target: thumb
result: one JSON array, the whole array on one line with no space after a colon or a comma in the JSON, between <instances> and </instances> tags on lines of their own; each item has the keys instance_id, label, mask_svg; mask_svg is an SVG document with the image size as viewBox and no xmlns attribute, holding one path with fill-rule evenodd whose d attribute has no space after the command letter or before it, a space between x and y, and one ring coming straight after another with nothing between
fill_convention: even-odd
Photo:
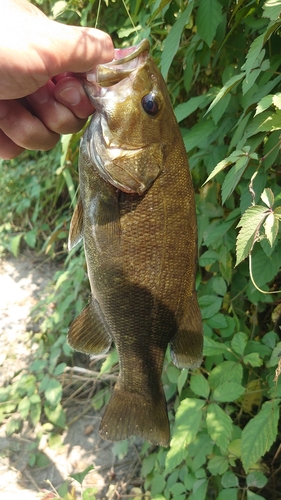
<instances>
[{"instance_id":1,"label":"thumb","mask_svg":"<svg viewBox=\"0 0 281 500\"><path fill-rule=\"evenodd\" d=\"M63 25L55 21L51 21L53 24L52 35L52 41L54 45L56 65L50 69L51 77L63 72L83 73L91 70L98 64L111 61L114 56L114 50L113 43L109 35L97 29L92 28L71 26Z\"/></svg>"}]
</instances>

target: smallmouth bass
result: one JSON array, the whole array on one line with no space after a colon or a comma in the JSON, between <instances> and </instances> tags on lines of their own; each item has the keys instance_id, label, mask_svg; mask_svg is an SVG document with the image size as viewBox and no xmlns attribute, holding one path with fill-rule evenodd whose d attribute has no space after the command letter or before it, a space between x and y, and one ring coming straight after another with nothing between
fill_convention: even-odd
<instances>
[{"instance_id":1,"label":"smallmouth bass","mask_svg":"<svg viewBox=\"0 0 281 500\"><path fill-rule=\"evenodd\" d=\"M134 434L161 446L169 446L170 431L165 397L161 381L161 376L166 348L170 344L172 360L178 368L196 367L201 363L203 338L201 317L195 290L195 278L197 262L197 228L193 188L185 149L164 81L155 63L149 54L149 41L143 40L139 45L126 49L116 49L114 61L99 66L83 80L84 87L96 110L81 142L79 164L80 200L73 214L69 238L69 249L73 248L83 237L88 272L92 293L90 303L72 323L68 335L68 342L76 350L94 355L107 352L114 340L119 358L119 376L102 418L100 426L100 436L116 442Z\"/></svg>"}]
</instances>

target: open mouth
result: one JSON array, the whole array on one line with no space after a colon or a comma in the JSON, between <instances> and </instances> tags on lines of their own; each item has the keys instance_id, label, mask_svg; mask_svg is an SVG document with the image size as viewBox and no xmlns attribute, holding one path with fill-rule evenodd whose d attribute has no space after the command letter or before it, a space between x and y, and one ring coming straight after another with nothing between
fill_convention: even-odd
<instances>
[{"instance_id":1,"label":"open mouth","mask_svg":"<svg viewBox=\"0 0 281 500\"><path fill-rule=\"evenodd\" d=\"M94 71L87 73L86 80L89 84L97 85L101 87L109 87L119 82L125 78L140 65L146 61L150 48L149 41L144 38L138 45L123 49L114 49L114 59L108 63L98 65Z\"/></svg>"}]
</instances>

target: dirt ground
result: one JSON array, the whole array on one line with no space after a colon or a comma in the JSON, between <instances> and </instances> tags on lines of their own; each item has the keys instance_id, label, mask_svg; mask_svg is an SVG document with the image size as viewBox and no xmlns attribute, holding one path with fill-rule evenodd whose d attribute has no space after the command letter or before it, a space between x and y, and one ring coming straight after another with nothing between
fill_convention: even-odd
<instances>
[{"instance_id":1,"label":"dirt ground","mask_svg":"<svg viewBox=\"0 0 281 500\"><path fill-rule=\"evenodd\" d=\"M57 447L50 448L43 436L40 442L40 450L50 460L47 465L40 467L28 466L28 448L35 439L35 432L26 425L21 432L8 437L5 432L5 425L0 426L0 500L32 500L46 498L52 498L46 493L56 490L67 480L76 487L76 498L81 498L78 483L68 478L71 474L84 471L87 466L93 465L93 470L87 475L82 488L96 487L97 491L96 498L107 500L119 499L131 492L132 488L140 485L139 473L140 463L137 447L133 444L124 460L117 459L112 450L113 444L99 438L98 429L100 416L88 406L75 401L71 409L71 419L72 423L62 436L62 443ZM31 309L38 301L40 296L53 275L54 269L51 263L34 261L32 254L27 254L16 259L11 257L0 261L0 387L8 383L19 370L27 368L31 356L29 341L28 323Z\"/></svg>"}]
</instances>

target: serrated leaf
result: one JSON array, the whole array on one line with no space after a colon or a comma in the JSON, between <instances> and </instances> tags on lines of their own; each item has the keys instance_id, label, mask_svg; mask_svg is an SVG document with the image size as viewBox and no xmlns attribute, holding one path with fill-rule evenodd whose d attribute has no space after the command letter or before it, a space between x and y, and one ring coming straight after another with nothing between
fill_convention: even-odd
<instances>
[{"instance_id":1,"label":"serrated leaf","mask_svg":"<svg viewBox=\"0 0 281 500\"><path fill-rule=\"evenodd\" d=\"M174 110L175 115L178 122L182 121L184 119L194 112L196 109L208 99L209 101L210 97L206 95L203 95L199 96L190 98L187 102L179 104Z\"/></svg>"},{"instance_id":2,"label":"serrated leaf","mask_svg":"<svg viewBox=\"0 0 281 500\"><path fill-rule=\"evenodd\" d=\"M280 254L277 246L269 256L261 249L263 248L258 248L254 255L252 259L252 272L254 279L258 286L261 286L267 283L276 276L280 268Z\"/></svg>"},{"instance_id":3,"label":"serrated leaf","mask_svg":"<svg viewBox=\"0 0 281 500\"><path fill-rule=\"evenodd\" d=\"M269 188L265 188L261 195L261 198L264 203L271 209L274 204L274 195L271 189Z\"/></svg>"},{"instance_id":4,"label":"serrated leaf","mask_svg":"<svg viewBox=\"0 0 281 500\"><path fill-rule=\"evenodd\" d=\"M264 96L259 102L256 108L255 116L261 113L267 109L272 105L272 101L273 95L269 94L269 95Z\"/></svg>"},{"instance_id":5,"label":"serrated leaf","mask_svg":"<svg viewBox=\"0 0 281 500\"><path fill-rule=\"evenodd\" d=\"M243 411L247 413L251 413L253 408L255 405L258 407L260 406L262 399L262 392L260 380L256 379L249 381L246 388L246 392L244 394L242 402L242 407Z\"/></svg>"},{"instance_id":6,"label":"serrated leaf","mask_svg":"<svg viewBox=\"0 0 281 500\"><path fill-rule=\"evenodd\" d=\"M277 109L276 113L270 113L270 115L265 118L258 126L255 133L260 132L272 132L276 130L280 130L281 128L281 117L279 109L278 111Z\"/></svg>"},{"instance_id":7,"label":"serrated leaf","mask_svg":"<svg viewBox=\"0 0 281 500\"><path fill-rule=\"evenodd\" d=\"M265 35L263 32L260 36L256 37L254 41L252 43L247 54L245 63L244 64L241 68L241 69L246 71L248 75L255 66L256 66L257 62L257 60L263 47Z\"/></svg>"},{"instance_id":8,"label":"serrated leaf","mask_svg":"<svg viewBox=\"0 0 281 500\"><path fill-rule=\"evenodd\" d=\"M222 88L221 88L216 97L212 102L207 111L206 114L209 113L214 106L229 92L244 78L245 74L246 73L241 73L239 74L234 76L230 78Z\"/></svg>"},{"instance_id":9,"label":"serrated leaf","mask_svg":"<svg viewBox=\"0 0 281 500\"><path fill-rule=\"evenodd\" d=\"M236 187L239 181L247 167L250 160L249 156L245 154L237 160L234 165L231 169L227 174L224 180L222 187L222 204L224 204L226 200L232 193Z\"/></svg>"},{"instance_id":10,"label":"serrated leaf","mask_svg":"<svg viewBox=\"0 0 281 500\"><path fill-rule=\"evenodd\" d=\"M187 451L186 449L187 445L191 443L197 434L201 424L202 414L202 409L205 403L205 401L193 398L189 398L182 400L176 414L174 431L171 442L171 446L166 458L166 473L171 472L183 459L186 455Z\"/></svg>"},{"instance_id":11,"label":"serrated leaf","mask_svg":"<svg viewBox=\"0 0 281 500\"><path fill-rule=\"evenodd\" d=\"M210 250L208 250L202 254L199 259L199 265L203 267L208 266L219 260L219 256L217 252Z\"/></svg>"},{"instance_id":12,"label":"serrated leaf","mask_svg":"<svg viewBox=\"0 0 281 500\"><path fill-rule=\"evenodd\" d=\"M204 339L204 345L203 350L204 356L212 356L220 354L222 354L228 351L228 348L222 343L217 342L210 338L205 336Z\"/></svg>"},{"instance_id":13,"label":"serrated leaf","mask_svg":"<svg viewBox=\"0 0 281 500\"><path fill-rule=\"evenodd\" d=\"M196 18L197 29L200 36L207 44L210 48L213 42L218 26L222 22L221 12L222 8L217 0L200 0Z\"/></svg>"},{"instance_id":14,"label":"serrated leaf","mask_svg":"<svg viewBox=\"0 0 281 500\"><path fill-rule=\"evenodd\" d=\"M193 126L191 130L184 129L183 134L183 138L186 150L188 152L194 148L199 146L202 147L202 143L207 142L209 136L212 134L216 127L212 120L204 120L197 123Z\"/></svg>"},{"instance_id":15,"label":"serrated leaf","mask_svg":"<svg viewBox=\"0 0 281 500\"><path fill-rule=\"evenodd\" d=\"M210 390L209 384L206 378L201 374L192 375L192 376L190 380L190 387L193 392L197 395L206 398L208 397Z\"/></svg>"},{"instance_id":16,"label":"serrated leaf","mask_svg":"<svg viewBox=\"0 0 281 500\"><path fill-rule=\"evenodd\" d=\"M245 470L247 473L251 466L255 464L271 447L276 438L279 415L279 406L280 400L274 400L272 401L268 401L263 404L259 413L248 422L242 432L241 451L241 459Z\"/></svg>"},{"instance_id":17,"label":"serrated leaf","mask_svg":"<svg viewBox=\"0 0 281 500\"><path fill-rule=\"evenodd\" d=\"M274 105L279 109L281 110L281 93L278 93L274 95L273 96L272 100Z\"/></svg>"},{"instance_id":18,"label":"serrated leaf","mask_svg":"<svg viewBox=\"0 0 281 500\"><path fill-rule=\"evenodd\" d=\"M279 231L279 219L275 214L273 211L272 213L267 216L264 223L265 234L271 246L272 247L275 241Z\"/></svg>"},{"instance_id":19,"label":"serrated leaf","mask_svg":"<svg viewBox=\"0 0 281 500\"><path fill-rule=\"evenodd\" d=\"M268 214L268 209L262 206L256 205L250 207L246 210L237 226L241 228L238 235L236 245L236 265L237 265L248 256L252 248L253 244L255 240L258 235L260 227L263 221Z\"/></svg>"},{"instance_id":20,"label":"serrated leaf","mask_svg":"<svg viewBox=\"0 0 281 500\"><path fill-rule=\"evenodd\" d=\"M262 366L263 362L258 353L249 353L243 357L243 362L246 364L248 364L254 367L257 367Z\"/></svg>"},{"instance_id":21,"label":"serrated leaf","mask_svg":"<svg viewBox=\"0 0 281 500\"><path fill-rule=\"evenodd\" d=\"M201 311L201 314L203 319L209 318L211 317L219 311L222 303L222 298L214 296L215 295L205 295L200 297L199 298L198 300Z\"/></svg>"},{"instance_id":22,"label":"serrated leaf","mask_svg":"<svg viewBox=\"0 0 281 500\"><path fill-rule=\"evenodd\" d=\"M245 388L236 382L226 381L220 385L214 390L213 395L214 400L220 402L228 402L235 401L245 392Z\"/></svg>"},{"instance_id":23,"label":"serrated leaf","mask_svg":"<svg viewBox=\"0 0 281 500\"><path fill-rule=\"evenodd\" d=\"M235 334L231 342L231 346L234 351L238 354L242 356L246 346L248 338L246 334L243 332L239 332Z\"/></svg>"},{"instance_id":24,"label":"serrated leaf","mask_svg":"<svg viewBox=\"0 0 281 500\"><path fill-rule=\"evenodd\" d=\"M178 50L180 41L184 27L188 22L193 9L193 2L190 2L186 9L182 13L172 27L166 38L164 43L164 47L161 60L160 68L164 79L166 79L168 72L175 55Z\"/></svg>"},{"instance_id":25,"label":"serrated leaf","mask_svg":"<svg viewBox=\"0 0 281 500\"><path fill-rule=\"evenodd\" d=\"M263 17L266 17L273 21L277 20L280 16L281 6L281 0L267 0L262 7L264 11L263 13Z\"/></svg>"},{"instance_id":26,"label":"serrated leaf","mask_svg":"<svg viewBox=\"0 0 281 500\"><path fill-rule=\"evenodd\" d=\"M222 408L215 403L211 403L208 407L207 412L206 423L209 434L214 442L220 447L224 450L226 450L230 440L233 428L233 424L230 416L226 414Z\"/></svg>"},{"instance_id":27,"label":"serrated leaf","mask_svg":"<svg viewBox=\"0 0 281 500\"><path fill-rule=\"evenodd\" d=\"M212 389L214 389L225 382L230 381L236 382L237 384L241 383L243 375L243 369L241 364L237 362L233 361L224 361L214 368L212 370L209 376L209 383Z\"/></svg>"}]
</instances>

